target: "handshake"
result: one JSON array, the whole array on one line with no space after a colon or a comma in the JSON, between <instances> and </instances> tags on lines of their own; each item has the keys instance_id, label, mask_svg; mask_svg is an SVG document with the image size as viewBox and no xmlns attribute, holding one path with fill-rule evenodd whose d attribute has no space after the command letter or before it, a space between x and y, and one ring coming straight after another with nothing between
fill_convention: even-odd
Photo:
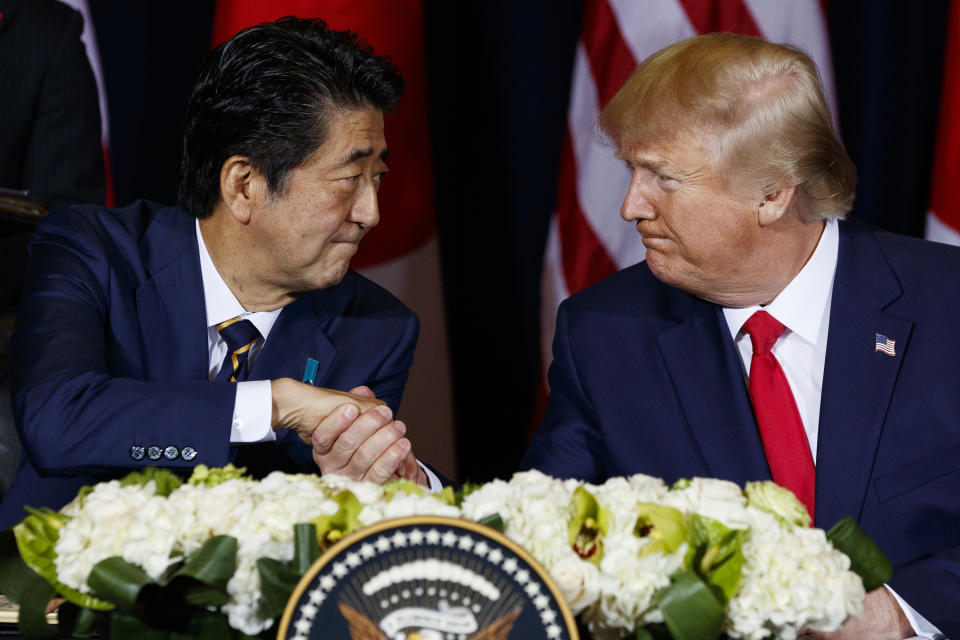
<instances>
[{"instance_id":1,"label":"handshake","mask_svg":"<svg viewBox=\"0 0 960 640\"><path fill-rule=\"evenodd\" d=\"M313 458L323 474L333 473L381 484L393 478L404 478L428 488L431 484L416 460L410 441L405 437L406 427L402 421L394 420L391 409L375 397L371 389L365 386L356 387L346 392L312 386L287 378L272 381L272 410L271 425L275 430L286 429L295 431L304 442L311 445Z\"/></svg>"}]
</instances>

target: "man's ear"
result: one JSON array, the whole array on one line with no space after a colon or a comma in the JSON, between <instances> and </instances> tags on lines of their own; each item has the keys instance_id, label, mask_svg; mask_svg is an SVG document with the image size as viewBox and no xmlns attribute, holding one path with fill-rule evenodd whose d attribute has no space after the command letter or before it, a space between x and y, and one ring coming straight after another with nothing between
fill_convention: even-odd
<instances>
[{"instance_id":1,"label":"man's ear","mask_svg":"<svg viewBox=\"0 0 960 640\"><path fill-rule=\"evenodd\" d=\"M788 212L794 196L796 188L795 186L790 186L764 195L758 206L758 221L761 226L768 226L780 220Z\"/></svg>"},{"instance_id":2,"label":"man's ear","mask_svg":"<svg viewBox=\"0 0 960 640\"><path fill-rule=\"evenodd\" d=\"M253 204L260 194L263 187L263 179L259 172L255 170L248 156L235 155L230 157L223 163L220 173L220 184L221 198L230 214L236 221L245 224L249 223L252 214Z\"/></svg>"}]
</instances>

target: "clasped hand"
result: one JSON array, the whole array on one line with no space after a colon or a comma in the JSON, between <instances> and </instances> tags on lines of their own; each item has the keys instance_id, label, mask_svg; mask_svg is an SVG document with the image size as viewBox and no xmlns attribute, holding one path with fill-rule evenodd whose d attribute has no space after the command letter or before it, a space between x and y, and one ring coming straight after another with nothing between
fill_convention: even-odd
<instances>
[{"instance_id":1,"label":"clasped hand","mask_svg":"<svg viewBox=\"0 0 960 640\"><path fill-rule=\"evenodd\" d=\"M366 386L357 387L346 392L311 386L288 378L272 381L272 425L274 429L288 429L296 431L301 440L312 446L314 460L323 474L337 473L358 480L372 481L380 484L395 477L402 477L429 487L427 477L417 463L403 422L393 419L392 411Z\"/></svg>"}]
</instances>

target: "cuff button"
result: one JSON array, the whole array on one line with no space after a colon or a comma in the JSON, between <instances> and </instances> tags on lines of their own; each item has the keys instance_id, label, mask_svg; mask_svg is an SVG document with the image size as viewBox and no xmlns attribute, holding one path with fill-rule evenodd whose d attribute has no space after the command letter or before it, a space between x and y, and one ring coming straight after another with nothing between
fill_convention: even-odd
<instances>
[{"instance_id":1,"label":"cuff button","mask_svg":"<svg viewBox=\"0 0 960 640\"><path fill-rule=\"evenodd\" d=\"M177 447L170 445L165 448L163 453L164 457L170 460L175 460L180 453Z\"/></svg>"},{"instance_id":2,"label":"cuff button","mask_svg":"<svg viewBox=\"0 0 960 640\"><path fill-rule=\"evenodd\" d=\"M181 456L184 460L189 461L193 460L197 456L197 451L193 447L187 446L183 447L180 453Z\"/></svg>"},{"instance_id":3,"label":"cuff button","mask_svg":"<svg viewBox=\"0 0 960 640\"><path fill-rule=\"evenodd\" d=\"M147 450L147 457L151 460L158 460L161 456L163 452L161 448L156 445L152 445Z\"/></svg>"},{"instance_id":4,"label":"cuff button","mask_svg":"<svg viewBox=\"0 0 960 640\"><path fill-rule=\"evenodd\" d=\"M145 454L145 448L142 446L133 445L130 450L130 454L131 458L138 461L143 459Z\"/></svg>"}]
</instances>

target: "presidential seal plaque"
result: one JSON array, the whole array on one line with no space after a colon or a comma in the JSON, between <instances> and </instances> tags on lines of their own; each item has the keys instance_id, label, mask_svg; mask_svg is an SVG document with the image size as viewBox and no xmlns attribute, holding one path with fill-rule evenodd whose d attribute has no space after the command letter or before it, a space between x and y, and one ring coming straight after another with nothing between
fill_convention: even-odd
<instances>
[{"instance_id":1,"label":"presidential seal plaque","mask_svg":"<svg viewBox=\"0 0 960 640\"><path fill-rule=\"evenodd\" d=\"M436 516L417 516L381 522L351 534L326 551L309 569L295 589L280 621L277 640L579 640L574 618L546 571L522 548L494 529L470 521Z\"/></svg>"}]
</instances>

